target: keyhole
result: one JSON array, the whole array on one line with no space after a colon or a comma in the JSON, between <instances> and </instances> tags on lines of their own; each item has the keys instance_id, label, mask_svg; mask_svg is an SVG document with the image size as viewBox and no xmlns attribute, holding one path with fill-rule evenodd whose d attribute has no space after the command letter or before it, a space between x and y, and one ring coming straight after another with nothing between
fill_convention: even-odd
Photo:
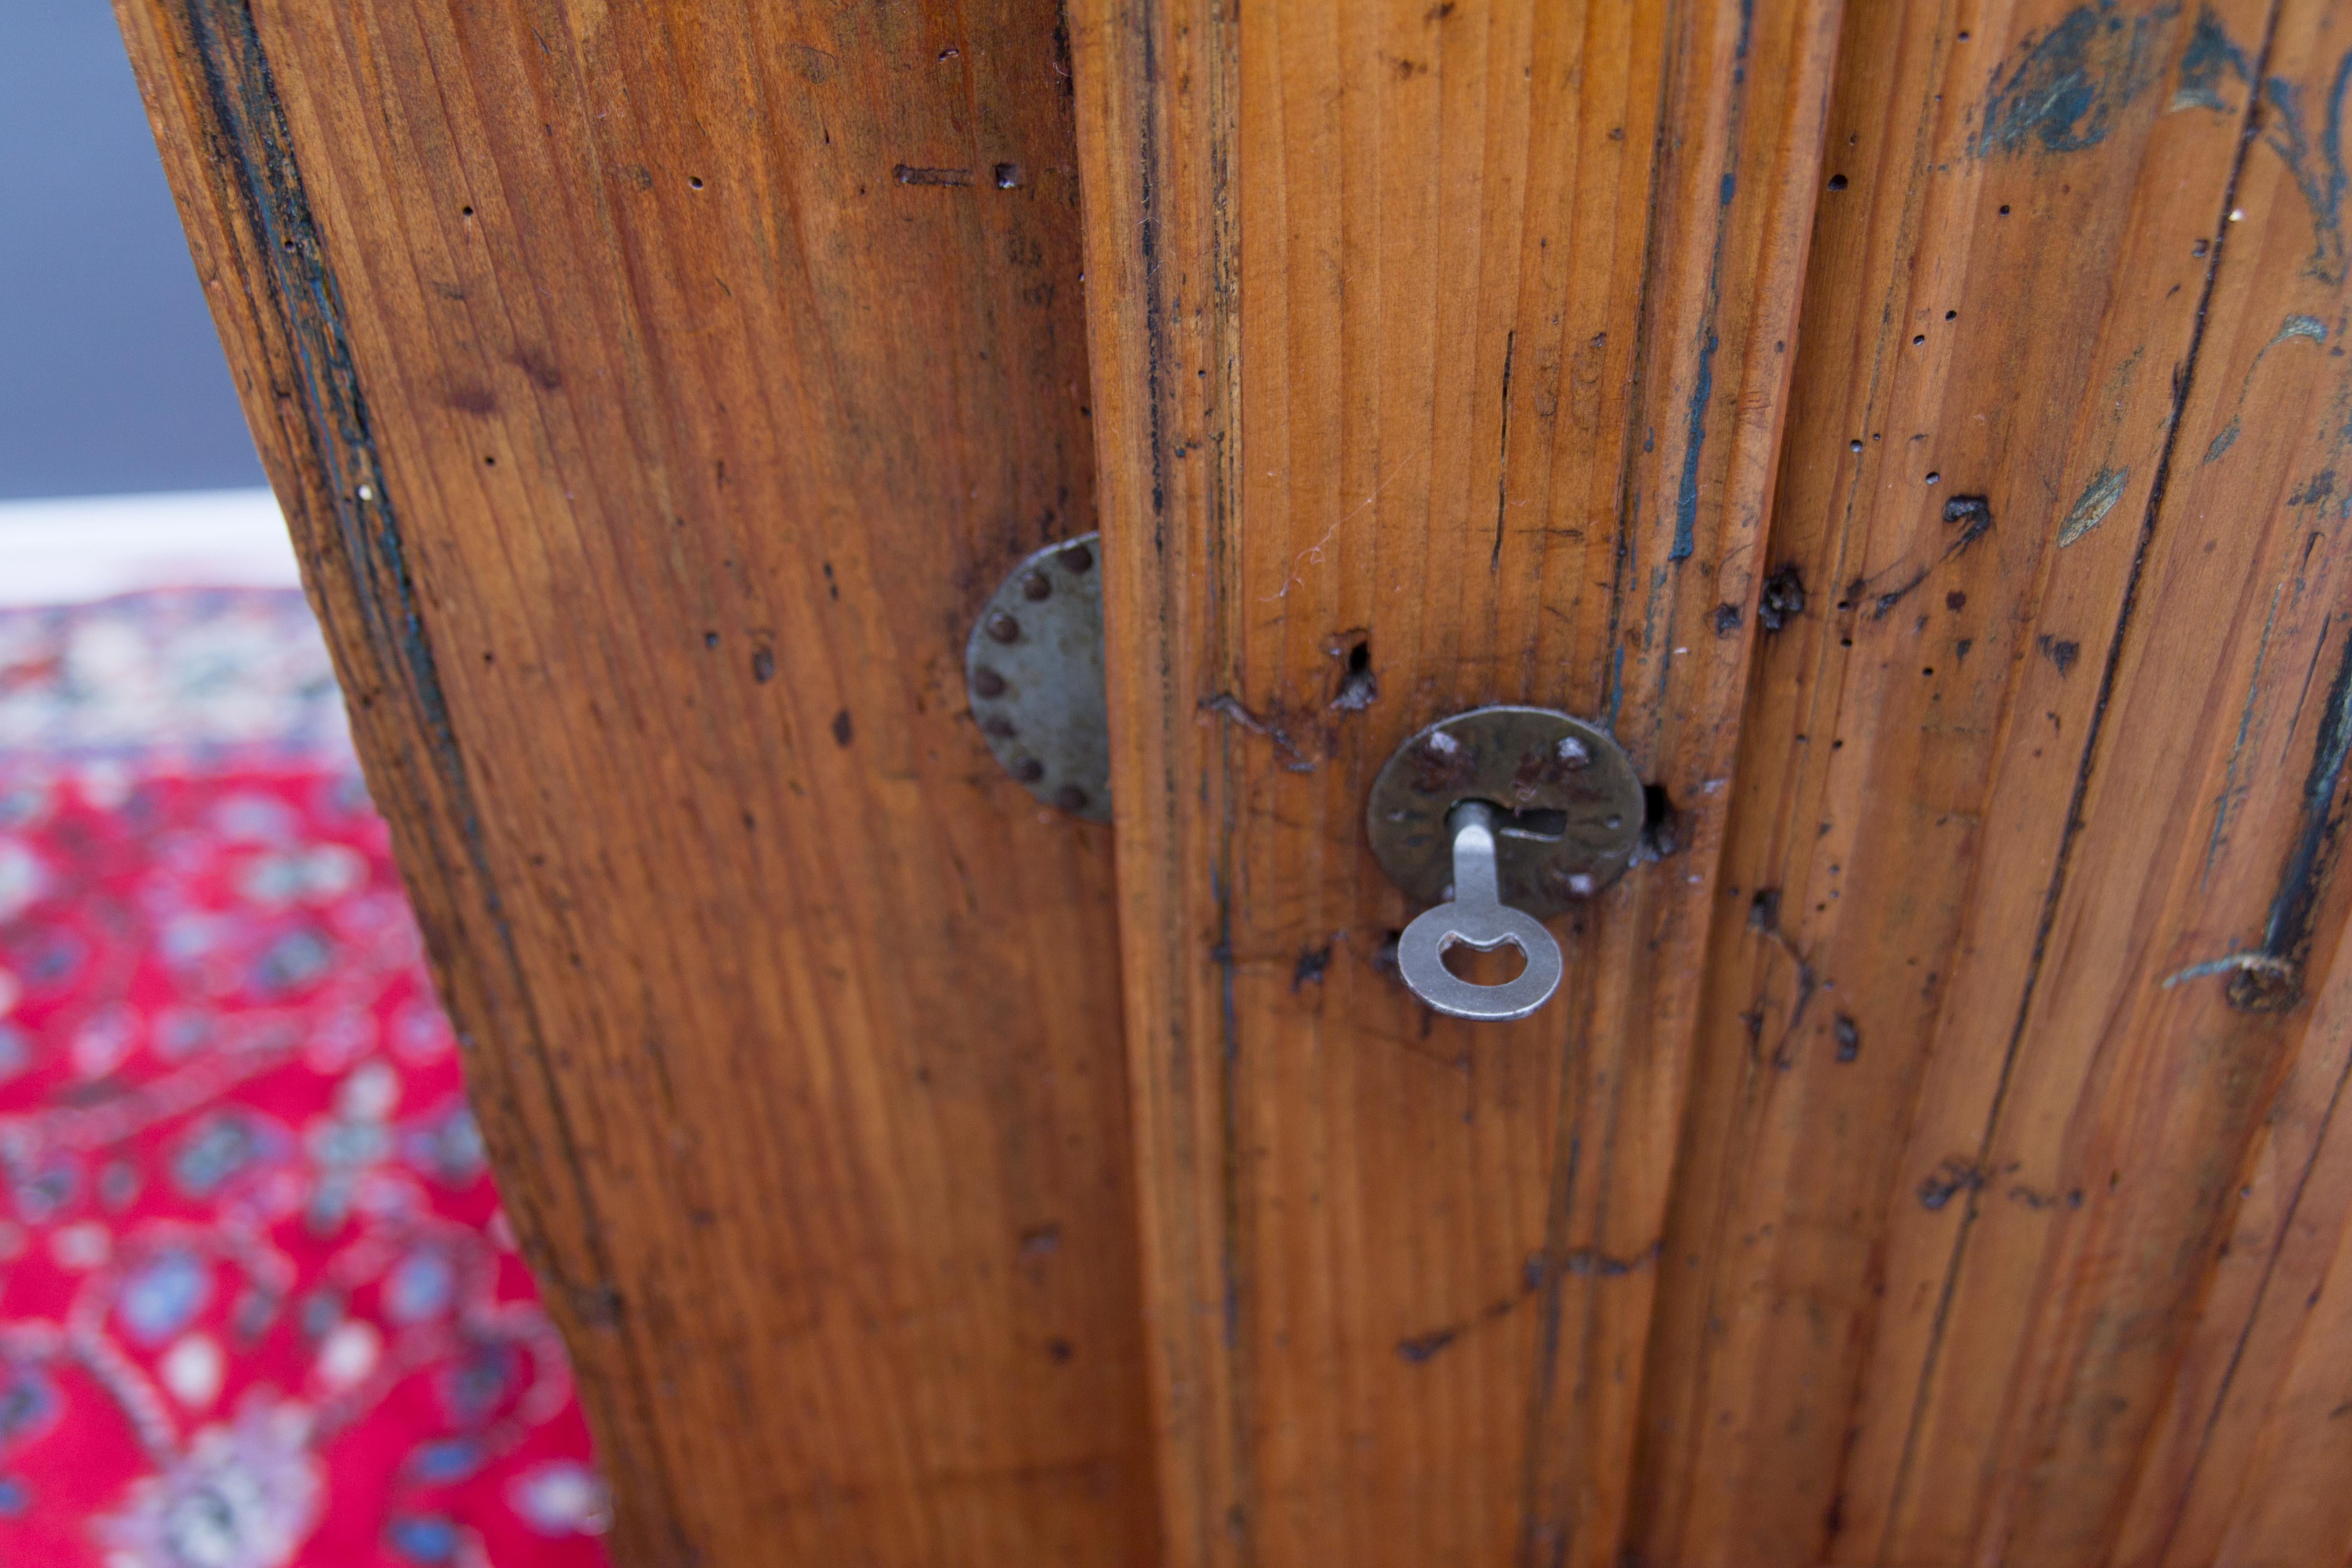
<instances>
[{"instance_id":1,"label":"keyhole","mask_svg":"<svg viewBox=\"0 0 2352 1568\"><path fill-rule=\"evenodd\" d=\"M1498 839L1515 839L1550 843L1557 842L1564 837L1568 825L1568 815L1564 810L1541 808L1513 810L1495 802L1481 800L1495 815L1494 833Z\"/></svg>"},{"instance_id":2,"label":"keyhole","mask_svg":"<svg viewBox=\"0 0 2352 1568\"><path fill-rule=\"evenodd\" d=\"M1465 942L1453 942L1441 951L1441 961L1451 973L1469 984L1496 987L1516 980L1527 968L1527 955L1514 943L1506 942L1494 949L1482 951Z\"/></svg>"}]
</instances>

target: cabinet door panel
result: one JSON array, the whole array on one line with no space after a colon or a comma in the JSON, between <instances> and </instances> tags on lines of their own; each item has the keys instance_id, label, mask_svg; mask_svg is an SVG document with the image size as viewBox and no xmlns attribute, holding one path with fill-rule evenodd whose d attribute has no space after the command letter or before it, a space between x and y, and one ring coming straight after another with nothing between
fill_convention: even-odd
<instances>
[{"instance_id":1,"label":"cabinet door panel","mask_svg":"<svg viewBox=\"0 0 2352 1568\"><path fill-rule=\"evenodd\" d=\"M1718 857L1836 33L1835 5L1722 5L1087 1L1074 5L1104 528L1129 1018L1169 1557L1178 1563L1613 1563L1628 1495L1651 1311ZM1383 948L1410 912L1366 849L1362 811L1373 773L1405 735L1454 710L1500 700L1562 707L1613 729L1651 785L1650 859L1568 923L1564 995L1523 1024L1470 1025L1431 1015L1383 967Z\"/></svg>"},{"instance_id":2,"label":"cabinet door panel","mask_svg":"<svg viewBox=\"0 0 2352 1568\"><path fill-rule=\"evenodd\" d=\"M397 837L517 1226L565 1330L615 1483L621 1562L1297 1565L2326 1563L2346 1551L2352 1149L2342 1125L2352 889L2336 872L2352 731L2344 146L2352 9L2338 0L1894 1L1096 0L609 8L585 0L116 0L196 253ZM1640 862L1566 918L1561 996L1504 1026L1437 1017L1397 980L1392 941L1414 910L1369 853L1362 814L1374 773L1423 724L1495 701L1559 706L1612 729L1648 786ZM963 702L962 639L1006 566L1095 522L1099 481L1116 827L1044 812L990 760Z\"/></svg>"},{"instance_id":3,"label":"cabinet door panel","mask_svg":"<svg viewBox=\"0 0 2352 1568\"><path fill-rule=\"evenodd\" d=\"M1761 640L1744 726L1698 1062L1668 1249L1685 1259L1662 1300L1637 1540L1658 1562L1975 1562L2015 1528L2018 1562L2101 1562L2176 1340L2194 1321L2218 1204L2259 1110L2251 1079L2226 1110L2210 1080L2177 1091L2220 1120L2139 1149L2148 1205L2092 1170L2094 1121L2155 1091L2141 1073L2168 1052L2213 1048L2215 1019L2152 1013L2195 994L2143 972L2160 918L2151 898L2193 837L2196 725L2211 701L2240 714L2245 672L2218 677L2233 615L2165 598L2154 565L2202 507L2193 489L2212 437L2184 424L2214 381L2232 314L2306 309L2279 271L2235 307L2227 279L2244 264L2244 231L2225 219L2254 173L2247 72L2273 19L2263 4L2093 14L2056 3L1976 16L1927 5L1849 9L1771 536L1771 570L1804 585L1808 611ZM2126 1376L2097 1447L2060 1462L2056 1379ZM2098 1349L2044 1314L2081 1289L2107 1289L2137 1347ZM2163 1283L2068 1257L2105 1226L2111 1245L2165 1258ZM2223 573L2273 575L2242 533L2202 569L2224 605ZM2200 868L2197 900L2253 893L2267 873L2224 874ZM2011 1521L2009 1494L2036 1491L2039 1524ZM2122 1039L2155 1053L2118 1079ZM2128 658L2131 636L2154 637L2152 659Z\"/></svg>"},{"instance_id":4,"label":"cabinet door panel","mask_svg":"<svg viewBox=\"0 0 2352 1568\"><path fill-rule=\"evenodd\" d=\"M1108 833L1045 814L992 763L964 709L961 652L970 619L1011 562L1092 521L1069 75L1051 4L898 6L124 0L120 15L217 316L350 698L371 787L393 825L513 1217L567 1338L617 1500L615 1556L624 1563L1104 1563L1148 1561L1151 1525Z\"/></svg>"}]
</instances>

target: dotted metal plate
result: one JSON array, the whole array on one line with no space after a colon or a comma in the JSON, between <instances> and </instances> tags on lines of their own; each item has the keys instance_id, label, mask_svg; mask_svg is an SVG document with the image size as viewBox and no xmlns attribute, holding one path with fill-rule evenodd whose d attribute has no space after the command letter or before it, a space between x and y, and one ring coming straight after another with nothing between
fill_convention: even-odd
<instances>
[{"instance_id":1,"label":"dotted metal plate","mask_svg":"<svg viewBox=\"0 0 2352 1568\"><path fill-rule=\"evenodd\" d=\"M1453 875L1446 816L1458 801L1483 800L1506 814L1496 831L1502 900L1544 920L1591 897L1625 870L1638 847L1645 799L1637 772L1612 735L1597 725L1547 709L1505 706L1469 710L1437 721L1408 739L1385 764L1371 788L1367 833L1384 871L1417 902L1431 906L1449 898Z\"/></svg>"},{"instance_id":2,"label":"dotted metal plate","mask_svg":"<svg viewBox=\"0 0 2352 1568\"><path fill-rule=\"evenodd\" d=\"M968 639L966 668L971 710L995 760L1040 800L1094 822L1110 822L1109 763L1097 534L1089 533L1036 552L1014 568L984 607Z\"/></svg>"}]
</instances>

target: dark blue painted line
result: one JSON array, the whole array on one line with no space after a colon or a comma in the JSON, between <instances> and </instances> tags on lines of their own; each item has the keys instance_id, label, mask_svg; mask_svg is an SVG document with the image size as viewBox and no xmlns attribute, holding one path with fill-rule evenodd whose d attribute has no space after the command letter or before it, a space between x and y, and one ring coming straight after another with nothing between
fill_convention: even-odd
<instances>
[{"instance_id":1,"label":"dark blue painted line","mask_svg":"<svg viewBox=\"0 0 2352 1568\"><path fill-rule=\"evenodd\" d=\"M2352 627L2347 627L2304 789L2299 829L2283 872L2265 928L2263 952L2300 966L2312 942L2314 916L2335 856L2339 823L2335 804L2352 751Z\"/></svg>"},{"instance_id":2,"label":"dark blue painted line","mask_svg":"<svg viewBox=\"0 0 2352 1568\"><path fill-rule=\"evenodd\" d=\"M1689 406L1688 424L1681 484L1677 500L1675 531L1669 560L1681 561L1694 554L1696 525L1699 497L1699 471L1712 385L1712 363L1720 340L1711 329L1702 350ZM1716 284L1710 278L1708 318L1713 321L1716 300Z\"/></svg>"}]
</instances>

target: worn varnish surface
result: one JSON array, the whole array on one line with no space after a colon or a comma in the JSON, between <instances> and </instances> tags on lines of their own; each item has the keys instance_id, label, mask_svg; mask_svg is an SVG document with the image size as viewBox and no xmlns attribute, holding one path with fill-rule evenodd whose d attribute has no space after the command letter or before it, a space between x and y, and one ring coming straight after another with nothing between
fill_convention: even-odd
<instances>
[{"instance_id":1,"label":"worn varnish surface","mask_svg":"<svg viewBox=\"0 0 2352 1568\"><path fill-rule=\"evenodd\" d=\"M970 616L1009 562L1092 521L1069 78L1050 5L654 5L127 0L119 9L208 289L352 700L372 791L392 819L512 1212L572 1347L618 1501L617 1560L632 1563L1132 1563L1149 1560L1151 1527L1108 833L1042 816L991 761L963 712L960 656Z\"/></svg>"},{"instance_id":2,"label":"worn varnish surface","mask_svg":"<svg viewBox=\"0 0 2352 1568\"><path fill-rule=\"evenodd\" d=\"M2340 5L2252 3L2201 7L1853 8L1843 49L1769 569L1805 586L1806 612L1762 638L1745 727L1656 1337L1633 1543L1647 1563L2336 1563L2352 1543L2331 1416L2352 1393L2326 1288L2347 1199L2326 1143L2346 1055L2335 965L2346 892L2333 868L2348 700L2337 451L2346 436L2340 120L2349 18Z\"/></svg>"},{"instance_id":3,"label":"worn varnish surface","mask_svg":"<svg viewBox=\"0 0 2352 1568\"><path fill-rule=\"evenodd\" d=\"M1066 59L1048 5L603 9L120 0L200 260L343 668L378 796L394 816L517 1216L579 1355L633 1562L1294 1564L2321 1564L2352 1553L2351 889L2337 866L2352 735L2352 386L2344 211L2352 10L2338 0L1654 5L1621 0L1070 0ZM1508 1028L1434 1019L1382 969L1382 942L1411 913L1363 847L1363 795L1397 740L1443 713L1496 700L1555 704L1610 723L1654 785L1650 858L1571 921L1563 999ZM1087 521L1098 442L1119 815L1117 898L1104 835L1038 814L969 732L955 678L964 624L1006 562Z\"/></svg>"},{"instance_id":4,"label":"worn varnish surface","mask_svg":"<svg viewBox=\"0 0 2352 1568\"><path fill-rule=\"evenodd\" d=\"M1541 5L1091 3L1074 5L1107 566L1124 936L1169 1557L1172 1563L1602 1563L1615 1560L1730 756L1835 35L1836 8ZM1570 938L1566 1000L1522 1026L1476 1026L1434 1019L1382 971L1382 942L1409 914L1363 846L1364 792L1398 740L1450 710L1505 700L1601 716L1658 788L1654 860L1598 902Z\"/></svg>"},{"instance_id":5,"label":"worn varnish surface","mask_svg":"<svg viewBox=\"0 0 2352 1568\"><path fill-rule=\"evenodd\" d=\"M1122 720L1130 1028L1172 1559L1853 1563L2334 1562L2352 1540L2327 1423L2352 1399L2326 1307L2352 1187L2326 1141L2346 1058L2328 965L2344 922L2335 856L2347 616L2333 567L2342 434L2341 7L1860 6L1804 20L1842 29L1825 158L1810 163L1797 14L1765 8L1753 89L1707 43L1715 10L1093 6L1078 37L1097 373ZM1362 780L1401 733L1453 708L1505 699L1606 715L1677 811L1677 848L1602 900L1575 934L1565 1006L1509 1032L1426 1018L1378 973L1378 938L1405 913L1357 847ZM1813 230L1787 424L1756 334L1799 286L1780 202ZM1720 489L1678 484L1695 436L1741 443ZM1733 212L1718 247L1703 193L1734 148ZM1753 315L1700 337L1707 275ZM1759 649L1728 760L1742 649ZM1781 453L1769 540L1750 531Z\"/></svg>"}]
</instances>

